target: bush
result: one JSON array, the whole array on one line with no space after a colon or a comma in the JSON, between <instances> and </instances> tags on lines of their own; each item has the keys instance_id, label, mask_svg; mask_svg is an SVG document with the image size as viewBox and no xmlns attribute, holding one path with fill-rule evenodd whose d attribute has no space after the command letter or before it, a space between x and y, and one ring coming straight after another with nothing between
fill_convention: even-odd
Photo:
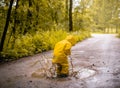
<instances>
[{"instance_id":1,"label":"bush","mask_svg":"<svg viewBox=\"0 0 120 88\"><path fill-rule=\"evenodd\" d=\"M49 31L39 31L37 32L33 35L31 35L27 34L21 37L19 37L15 40L15 44L13 44L13 40L11 40L10 44L9 42L9 47L5 47L2 53L1 52L2 58L5 58L7 60L6 58L10 58L9 60L18 59L16 58L27 56L32 55L36 53L40 53L45 51L53 49L55 44L59 41L64 39L68 34L71 34L75 36L77 40L77 42L84 40L86 38L90 37L90 32L86 31L78 31L70 33L67 32L63 30L53 30ZM11 46L14 45L14 47Z\"/></svg>"}]
</instances>

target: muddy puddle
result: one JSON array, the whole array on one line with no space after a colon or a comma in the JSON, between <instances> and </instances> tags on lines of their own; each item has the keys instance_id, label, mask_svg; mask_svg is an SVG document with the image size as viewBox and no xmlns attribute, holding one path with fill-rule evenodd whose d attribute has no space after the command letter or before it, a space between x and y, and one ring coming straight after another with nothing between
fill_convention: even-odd
<instances>
[{"instance_id":1,"label":"muddy puddle","mask_svg":"<svg viewBox=\"0 0 120 88\"><path fill-rule=\"evenodd\" d=\"M86 78L94 76L97 72L95 70L87 68L83 68L77 71L73 71L68 78L64 79L63 80L69 80L74 78L81 79L86 79ZM31 77L34 78L39 78L37 79L44 78L49 78L47 77L46 76L41 69L39 69L37 70L31 74ZM58 78L55 76L53 77L49 77L50 79L54 79ZM60 79L61 81L62 79L61 77ZM71 74L72 74L72 75L71 76Z\"/></svg>"},{"instance_id":2,"label":"muddy puddle","mask_svg":"<svg viewBox=\"0 0 120 88\"><path fill-rule=\"evenodd\" d=\"M80 79L84 79L95 75L96 73L96 71L91 69L85 68L83 69L81 69L77 75L78 78Z\"/></svg>"}]
</instances>

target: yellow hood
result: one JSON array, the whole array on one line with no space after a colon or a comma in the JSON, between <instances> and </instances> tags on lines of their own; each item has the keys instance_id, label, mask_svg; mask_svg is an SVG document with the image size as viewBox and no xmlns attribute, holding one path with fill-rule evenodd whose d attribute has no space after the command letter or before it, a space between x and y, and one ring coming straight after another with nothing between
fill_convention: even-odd
<instances>
[{"instance_id":1,"label":"yellow hood","mask_svg":"<svg viewBox=\"0 0 120 88\"><path fill-rule=\"evenodd\" d=\"M75 45L76 41L75 37L71 35L70 35L66 37L66 40L70 42L72 45L73 47Z\"/></svg>"}]
</instances>

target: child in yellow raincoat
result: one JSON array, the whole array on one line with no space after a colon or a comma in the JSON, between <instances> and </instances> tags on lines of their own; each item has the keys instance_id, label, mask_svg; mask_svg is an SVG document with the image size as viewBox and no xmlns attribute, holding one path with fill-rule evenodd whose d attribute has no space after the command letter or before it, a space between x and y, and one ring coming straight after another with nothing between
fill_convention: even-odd
<instances>
[{"instance_id":1,"label":"child in yellow raincoat","mask_svg":"<svg viewBox=\"0 0 120 88\"><path fill-rule=\"evenodd\" d=\"M57 77L68 77L69 73L69 65L68 61L67 56L71 54L71 48L74 44L75 46L76 41L74 37L71 35L70 35L66 37L67 38L57 43L56 44L54 48L53 57L52 62L53 64L57 64L57 72L56 70L57 74Z\"/></svg>"}]
</instances>

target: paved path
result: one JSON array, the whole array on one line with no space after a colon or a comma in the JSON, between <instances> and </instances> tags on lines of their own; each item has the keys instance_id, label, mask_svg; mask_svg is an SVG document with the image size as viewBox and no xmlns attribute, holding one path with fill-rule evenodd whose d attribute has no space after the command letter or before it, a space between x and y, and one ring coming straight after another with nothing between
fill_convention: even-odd
<instances>
[{"instance_id":1,"label":"paved path","mask_svg":"<svg viewBox=\"0 0 120 88\"><path fill-rule=\"evenodd\" d=\"M0 65L0 88L120 88L120 39L116 38L116 35L110 34L93 34L92 37L76 44L72 49L72 55L71 55L73 59L74 70L76 70L80 69L80 71L77 79L73 77L71 77L64 79L49 79L37 77L33 77L32 74L33 73L41 68L40 65L41 64L35 63L42 58L43 58L43 55L50 59L52 58L52 51L46 52L32 56L20 59L20 60L15 61Z\"/></svg>"}]
</instances>

